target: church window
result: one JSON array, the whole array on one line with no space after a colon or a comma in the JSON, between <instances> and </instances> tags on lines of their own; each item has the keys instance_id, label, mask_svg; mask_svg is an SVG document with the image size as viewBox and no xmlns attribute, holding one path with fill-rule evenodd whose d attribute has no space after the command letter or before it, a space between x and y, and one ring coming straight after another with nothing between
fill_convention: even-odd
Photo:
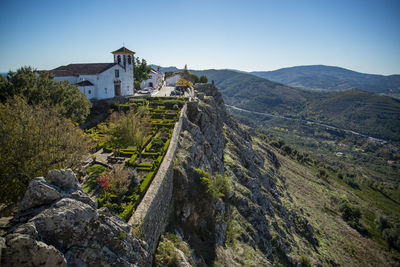
<instances>
[{"instance_id":1,"label":"church window","mask_svg":"<svg viewBox=\"0 0 400 267\"><path fill-rule=\"evenodd\" d=\"M119 76L119 70L115 70L115 77L118 78Z\"/></svg>"},{"instance_id":2,"label":"church window","mask_svg":"<svg viewBox=\"0 0 400 267\"><path fill-rule=\"evenodd\" d=\"M121 57L122 56L118 55L117 60L118 60L118 64L121 63Z\"/></svg>"},{"instance_id":3,"label":"church window","mask_svg":"<svg viewBox=\"0 0 400 267\"><path fill-rule=\"evenodd\" d=\"M104 89L105 93L106 95L107 93L107 88Z\"/></svg>"},{"instance_id":4,"label":"church window","mask_svg":"<svg viewBox=\"0 0 400 267\"><path fill-rule=\"evenodd\" d=\"M88 94L91 94L91 90L88 90Z\"/></svg>"},{"instance_id":5,"label":"church window","mask_svg":"<svg viewBox=\"0 0 400 267\"><path fill-rule=\"evenodd\" d=\"M131 64L131 57L132 56L128 55L128 64Z\"/></svg>"}]
</instances>

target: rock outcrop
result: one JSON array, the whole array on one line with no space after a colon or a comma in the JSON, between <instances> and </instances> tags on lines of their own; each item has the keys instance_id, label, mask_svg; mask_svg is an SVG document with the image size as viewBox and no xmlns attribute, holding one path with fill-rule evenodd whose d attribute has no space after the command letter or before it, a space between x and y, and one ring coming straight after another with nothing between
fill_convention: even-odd
<instances>
[{"instance_id":1,"label":"rock outcrop","mask_svg":"<svg viewBox=\"0 0 400 267\"><path fill-rule=\"evenodd\" d=\"M106 208L96 210L96 204L82 190L72 170L53 170L49 172L47 182L42 176L32 180L24 197L20 204L20 213L14 217L12 224L5 238L5 242L1 257L2 266L144 266L148 263L149 257L147 250L147 244L130 234L130 227L123 221L117 217L113 217Z\"/></svg>"},{"instance_id":2,"label":"rock outcrop","mask_svg":"<svg viewBox=\"0 0 400 267\"><path fill-rule=\"evenodd\" d=\"M290 256L294 248L299 248L294 235L302 235L314 246L318 246L318 242L313 235L313 228L309 222L303 221L292 210L288 211L281 202L283 192L276 185L277 180L284 184L284 178L279 176L280 163L276 155L265 145L253 142L252 133L234 120L226 111L221 95L213 85L205 84L195 86L196 91L202 95L200 101L188 103L187 116L185 117L174 167L174 190L175 220L172 230L180 234L193 250L192 256L197 266L208 266L218 260L220 264L229 266L256 265L265 266L272 265L275 255L282 255L280 261L286 265L297 265L296 260ZM205 189L195 169L199 168L210 173L226 175L230 180L233 190L232 195L227 198L210 201L205 194ZM249 254L254 255L247 260Z\"/></svg>"}]
</instances>

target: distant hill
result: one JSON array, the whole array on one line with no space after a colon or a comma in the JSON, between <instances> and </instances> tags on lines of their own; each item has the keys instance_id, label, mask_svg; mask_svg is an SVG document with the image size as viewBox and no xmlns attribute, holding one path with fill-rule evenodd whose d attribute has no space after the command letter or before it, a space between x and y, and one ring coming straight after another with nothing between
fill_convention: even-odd
<instances>
[{"instance_id":1,"label":"distant hill","mask_svg":"<svg viewBox=\"0 0 400 267\"><path fill-rule=\"evenodd\" d=\"M175 72L180 70L178 68L174 66L169 66L171 67L162 67L160 68L163 73L168 72ZM158 65L150 64L151 67L155 69L157 69L159 66Z\"/></svg>"},{"instance_id":2,"label":"distant hill","mask_svg":"<svg viewBox=\"0 0 400 267\"><path fill-rule=\"evenodd\" d=\"M264 111L268 110L268 112L276 112L280 114L289 114L303 110L306 103L306 96L310 93L293 88L258 77L250 74L229 70L214 70L196 71L192 70L190 71L197 75L206 75L209 81L214 80L216 85L223 95L225 103L254 111L264 112Z\"/></svg>"},{"instance_id":3,"label":"distant hill","mask_svg":"<svg viewBox=\"0 0 400 267\"><path fill-rule=\"evenodd\" d=\"M338 67L319 65L312 65L310 66L300 66L280 69L273 71L260 71L250 72L254 75L290 86L302 89L322 91L340 91L354 89L358 89L371 92L385 94L395 96L400 96L400 75L393 75L387 76L361 73Z\"/></svg>"},{"instance_id":4,"label":"distant hill","mask_svg":"<svg viewBox=\"0 0 400 267\"><path fill-rule=\"evenodd\" d=\"M279 115L283 115L287 117L302 119L309 119L323 123L327 123L334 126L359 132L368 135L380 138L400 141L400 100L359 90L352 90L328 93L314 92L306 91L290 87L252 75L229 70L206 70L204 71L190 71L198 75L206 75L210 81L214 80L216 86L220 89L226 104L253 111Z\"/></svg>"},{"instance_id":5,"label":"distant hill","mask_svg":"<svg viewBox=\"0 0 400 267\"><path fill-rule=\"evenodd\" d=\"M400 141L400 100L386 96L383 96L359 90L350 90L348 91L338 92L316 95L310 98L308 108L306 111L307 118L327 123L342 128L355 130L355 131L386 139L390 139L396 141Z\"/></svg>"}]
</instances>

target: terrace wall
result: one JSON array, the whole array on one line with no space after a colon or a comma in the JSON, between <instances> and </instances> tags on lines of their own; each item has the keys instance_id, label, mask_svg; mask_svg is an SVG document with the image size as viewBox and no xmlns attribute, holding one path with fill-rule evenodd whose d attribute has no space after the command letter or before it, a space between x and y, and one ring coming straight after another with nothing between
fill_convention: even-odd
<instances>
[{"instance_id":1,"label":"terrace wall","mask_svg":"<svg viewBox=\"0 0 400 267\"><path fill-rule=\"evenodd\" d=\"M172 195L173 189L173 161L175 156L182 127L183 116L186 114L187 104L185 104L181 110L180 117L174 128L169 146L167 151L157 173L138 207L130 219L128 223L129 224L135 227L140 227L144 240L149 244L149 252L153 255L156 249L159 237L164 232L167 225L169 217L173 209Z\"/></svg>"}]
</instances>

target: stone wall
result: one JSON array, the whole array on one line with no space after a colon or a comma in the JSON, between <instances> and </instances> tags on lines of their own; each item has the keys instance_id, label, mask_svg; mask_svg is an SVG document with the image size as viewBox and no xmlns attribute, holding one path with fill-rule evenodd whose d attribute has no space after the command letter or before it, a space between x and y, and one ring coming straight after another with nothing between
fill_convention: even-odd
<instances>
[{"instance_id":1,"label":"stone wall","mask_svg":"<svg viewBox=\"0 0 400 267\"><path fill-rule=\"evenodd\" d=\"M173 210L172 191L173 193L173 164L178 144L178 142L182 126L183 117L186 113L187 105L185 104L181 111L180 117L174 128L169 147L157 173L154 178L144 197L131 218L128 223L133 226L133 229L140 229L143 239L149 244L149 252L153 255L156 249L159 237L164 231L168 223L169 216Z\"/></svg>"}]
</instances>

